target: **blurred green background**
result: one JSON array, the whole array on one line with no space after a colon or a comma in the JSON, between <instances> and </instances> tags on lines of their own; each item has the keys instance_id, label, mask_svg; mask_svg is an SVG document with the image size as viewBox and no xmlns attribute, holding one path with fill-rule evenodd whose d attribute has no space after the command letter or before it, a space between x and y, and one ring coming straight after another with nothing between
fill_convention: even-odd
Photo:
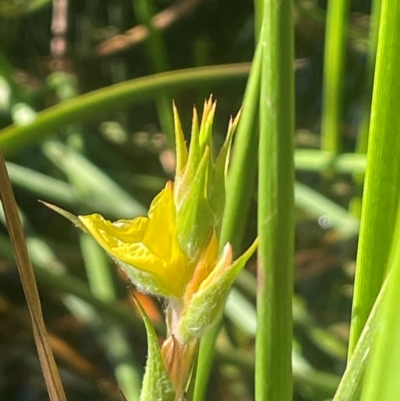
<instances>
[{"instance_id":1,"label":"blurred green background","mask_svg":"<svg viewBox=\"0 0 400 401\"><path fill-rule=\"evenodd\" d=\"M0 123L0 147L4 147L10 175L24 222L30 254L35 267L46 321L69 400L121 400L119 386L129 400L137 396L146 356L146 343L143 326L132 306L128 289L133 290L105 256L70 224L38 203L37 199L49 201L78 214L100 212L109 219L128 218L144 214L152 198L172 176L174 168L171 111L173 98L179 108L185 131L189 132L193 104L199 108L211 92L218 101L214 135L222 141L230 115L235 115L241 106L249 64L255 49L253 2L246 0L101 0L13 1L1 0L0 5ZM297 0L295 4L296 106L296 263L294 313L295 326L294 351L295 400L323 400L332 397L345 364L358 224L357 207L365 162L357 140L370 96L367 63L370 1L352 1L346 23L345 58L340 121L340 152L335 160L321 150L321 119L327 1ZM31 333L29 318L5 225L0 230L0 400L43 400L47 397ZM255 260L241 276L228 302L207 400L253 400L253 373L255 322ZM120 83L113 91L115 102L94 98L90 114L86 116L82 94ZM143 295L141 301L163 336L162 304ZM24 124L34 120L37 114L50 107L61 115L70 111L72 117L58 120L49 113L40 114L34 129L24 131ZM256 206L254 201L248 221L244 247L254 238L256 229ZM196 68L183 74L176 71L187 68ZM171 75L153 76L164 71ZM144 81L125 82L143 77ZM13 124L23 128L5 128Z\"/></svg>"}]
</instances>

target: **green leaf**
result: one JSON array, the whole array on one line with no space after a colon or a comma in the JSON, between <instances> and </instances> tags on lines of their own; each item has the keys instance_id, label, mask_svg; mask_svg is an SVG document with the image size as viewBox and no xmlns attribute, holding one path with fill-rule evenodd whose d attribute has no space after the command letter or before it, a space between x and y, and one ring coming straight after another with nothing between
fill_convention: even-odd
<instances>
[{"instance_id":1,"label":"green leaf","mask_svg":"<svg viewBox=\"0 0 400 401\"><path fill-rule=\"evenodd\" d=\"M154 328L146 313L138 301L134 298L133 298L143 318L145 325L147 334L148 346L148 353L145 374L143 380L143 384L141 392L140 401L174 401L175 397L175 391L170 380L163 360L161 354L158 339Z\"/></svg>"}]
</instances>

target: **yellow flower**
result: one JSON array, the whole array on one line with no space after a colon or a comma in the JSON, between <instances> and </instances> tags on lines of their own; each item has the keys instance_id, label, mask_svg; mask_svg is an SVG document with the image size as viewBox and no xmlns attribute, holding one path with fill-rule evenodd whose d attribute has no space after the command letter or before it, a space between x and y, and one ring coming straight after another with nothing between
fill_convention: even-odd
<instances>
[{"instance_id":1,"label":"yellow flower","mask_svg":"<svg viewBox=\"0 0 400 401\"><path fill-rule=\"evenodd\" d=\"M143 292L165 297L181 297L195 267L195 263L188 258L178 243L173 190L173 182L167 182L166 186L154 199L149 207L148 217L138 217L132 220L124 219L111 222L96 214L81 216L76 216L58 207L48 203L41 202L69 220L82 230L90 235L100 244L125 272L133 283Z\"/></svg>"},{"instance_id":2,"label":"yellow flower","mask_svg":"<svg viewBox=\"0 0 400 401\"><path fill-rule=\"evenodd\" d=\"M132 220L120 220L113 222L106 220L99 214L78 217L83 226L95 239L117 262L135 284L144 291L157 295L168 297L180 297L193 272L193 268L185 253L181 249L178 243L177 238L175 215L175 209L173 197L173 184L169 181L165 188L156 197L149 208L148 217L139 217Z\"/></svg>"},{"instance_id":3,"label":"yellow flower","mask_svg":"<svg viewBox=\"0 0 400 401\"><path fill-rule=\"evenodd\" d=\"M177 165L174 184L169 181L163 190L155 197L150 206L148 216L110 222L98 214L75 216L53 205L47 205L68 219L95 239L126 273L129 278L141 291L167 298L166 319L168 337L160 352L166 368L154 374L161 377L166 371L178 397L183 393L190 374L199 339L221 316L226 297L237 275L257 248L257 239L240 257L233 261L233 250L228 242L220 254L220 232L225 204L225 182L233 134L240 116L230 120L227 136L219 151L214 156L212 136L212 128L216 105L211 98L205 103L200 123L195 108L193 115L190 147L186 145L178 113L174 105Z\"/></svg>"}]
</instances>

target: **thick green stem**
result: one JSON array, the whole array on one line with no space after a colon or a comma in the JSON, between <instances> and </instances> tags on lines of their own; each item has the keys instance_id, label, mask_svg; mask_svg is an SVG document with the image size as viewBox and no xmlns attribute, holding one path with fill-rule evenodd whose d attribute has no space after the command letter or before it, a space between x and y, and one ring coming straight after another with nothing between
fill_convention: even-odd
<instances>
[{"instance_id":1,"label":"thick green stem","mask_svg":"<svg viewBox=\"0 0 400 401\"><path fill-rule=\"evenodd\" d=\"M288 0L277 2L273 0L264 0L264 18L260 38L263 48L263 62L261 80L260 114L259 172L258 215L258 228L260 240L258 266L256 361L256 401L292 401L292 375L291 362L292 328L293 263L294 243L294 164L293 160L294 106L293 37L292 2Z\"/></svg>"},{"instance_id":2,"label":"thick green stem","mask_svg":"<svg viewBox=\"0 0 400 401\"><path fill-rule=\"evenodd\" d=\"M382 2L381 19L382 23L379 32L376 68L372 103L370 133L368 148L368 161L366 173L362 211L360 236L358 249L349 351L349 357L353 352L385 277L389 251L393 233L400 192L400 144L399 137L400 117L398 105L400 104L400 81L398 75L398 67L400 63L400 50L398 38L398 27L400 23L400 0L393 1L387 0Z\"/></svg>"},{"instance_id":3,"label":"thick green stem","mask_svg":"<svg viewBox=\"0 0 400 401\"><path fill-rule=\"evenodd\" d=\"M261 63L261 47L259 47L255 54L243 102L243 110L238 127L233 151L234 155L227 179L227 196L221 232L220 245L224 246L229 240L233 246L234 251L238 252L241 246L241 242L246 226L248 211L253 197L257 166L257 160L254 156L257 152L257 139L256 124ZM221 325L215 325L201 340L193 401L203 401L213 362L215 342Z\"/></svg>"}]
</instances>

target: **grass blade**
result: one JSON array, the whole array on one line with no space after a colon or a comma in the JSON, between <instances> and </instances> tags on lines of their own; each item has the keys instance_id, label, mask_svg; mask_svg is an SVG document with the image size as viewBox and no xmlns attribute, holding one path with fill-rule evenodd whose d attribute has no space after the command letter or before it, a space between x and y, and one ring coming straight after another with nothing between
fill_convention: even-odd
<instances>
[{"instance_id":1,"label":"grass blade","mask_svg":"<svg viewBox=\"0 0 400 401\"><path fill-rule=\"evenodd\" d=\"M350 334L349 357L354 349L383 282L386 270L400 193L400 146L399 135L400 117L398 107L400 103L400 82L398 78L398 67L400 63L400 53L398 49L398 27L400 23L400 0L382 2L381 19L382 23L379 33L376 68L372 105L370 133L368 149L368 160L364 190L364 196L362 209L361 226L356 269L352 321Z\"/></svg>"},{"instance_id":2,"label":"grass blade","mask_svg":"<svg viewBox=\"0 0 400 401\"><path fill-rule=\"evenodd\" d=\"M332 401L341 401L356 400L359 398L364 376L365 368L367 363L371 347L373 343L379 322L379 312L382 308L382 299L386 296L388 279L388 277L384 283L369 316L362 332L360 338L348 363L345 371L342 377L334 397Z\"/></svg>"},{"instance_id":3,"label":"grass blade","mask_svg":"<svg viewBox=\"0 0 400 401\"><path fill-rule=\"evenodd\" d=\"M13 125L0 131L0 147L5 154L9 154L33 142L40 140L65 124L71 124L82 121L108 110L152 98L161 92L193 87L197 87L203 83L220 83L248 76L249 64L243 64L202 67L158 74L147 77L143 77L124 82L94 91L66 101L39 113L34 121L27 125L17 126Z\"/></svg>"},{"instance_id":4,"label":"grass blade","mask_svg":"<svg viewBox=\"0 0 400 401\"><path fill-rule=\"evenodd\" d=\"M399 315L400 311L398 299L398 291L400 284L400 249L398 246L400 239L400 213L398 213L395 234L393 237L390 267L390 272L385 282L387 285L382 297L381 307L378 313L378 328L375 328L376 332L371 348L371 355L368 364L364 384L362 391L361 401L391 401L400 398L400 384L397 378L400 367L400 324ZM400 17L400 6L398 9Z\"/></svg>"}]
</instances>

